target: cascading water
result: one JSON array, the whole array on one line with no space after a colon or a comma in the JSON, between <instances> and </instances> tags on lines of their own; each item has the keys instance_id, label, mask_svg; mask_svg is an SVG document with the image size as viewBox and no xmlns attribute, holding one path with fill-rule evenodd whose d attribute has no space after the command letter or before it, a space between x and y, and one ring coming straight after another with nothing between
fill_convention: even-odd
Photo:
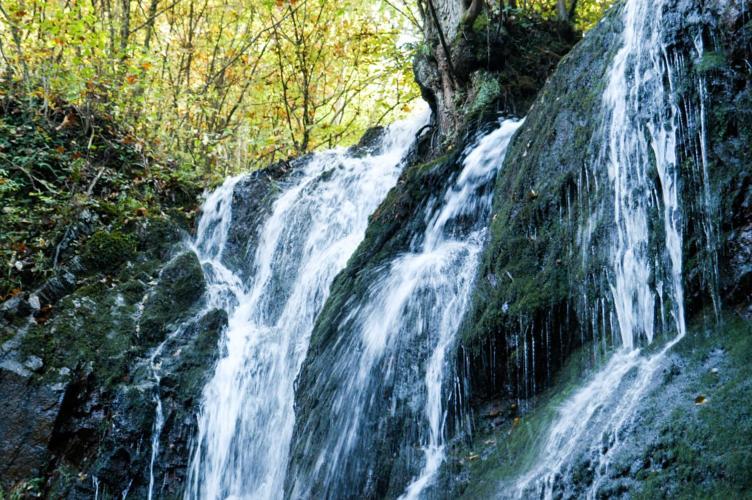
<instances>
[{"instance_id":1,"label":"cascading water","mask_svg":"<svg viewBox=\"0 0 752 500\"><path fill-rule=\"evenodd\" d=\"M442 398L445 372L447 372L447 357L454 342L454 338L467 305L483 242L492 199L492 191L477 197L477 190L494 178L504 158L506 149L513 134L520 125L521 121L505 120L498 129L484 137L464 160L464 168L456 183L445 195L442 209L430 222L425 234L422 251L423 255L440 260L450 255L449 262L459 260L451 254L465 252L464 260L456 272L444 274L444 280L458 279L459 285L454 291L454 296L444 297L436 302L443 310L438 327L437 342L426 367L425 382L427 394L424 412L428 427L428 436L424 444L425 464L420 474L407 488L401 499L417 499L423 491L435 478L437 472L444 459L444 427L447 409ZM477 221L472 232L460 241L456 235L446 234L447 223L462 215L469 215ZM443 266L435 266L431 272L441 271ZM430 276L433 281L437 276Z\"/></svg>"},{"instance_id":2,"label":"cascading water","mask_svg":"<svg viewBox=\"0 0 752 500\"><path fill-rule=\"evenodd\" d=\"M663 1L628 0L623 7L622 44L612 63L603 97L603 125L596 138L604 147L592 168L606 166L613 196L614 236L608 280L621 346L591 380L564 403L542 444L540 453L531 469L512 484L503 485L501 496L552 498L561 480L584 453L591 462L595 477L586 496L593 497L608 470L610 457L618 447L618 432L631 417L669 349L686 334L682 277L682 212L678 193L679 175L677 135L680 131L680 114L674 84L675 70L683 63L679 56L671 56L663 41ZM639 346L653 343L659 325L672 338L655 353L644 355ZM667 325L656 321L668 307L672 321Z\"/></svg>"},{"instance_id":3,"label":"cascading water","mask_svg":"<svg viewBox=\"0 0 752 500\"><path fill-rule=\"evenodd\" d=\"M292 498L329 497L350 497L358 494L359 487L348 480L355 476L358 481L373 481L374 471L369 469L360 475L361 468L369 468L368 459L355 450L363 447L362 438L372 433L371 425L365 422L371 417L382 418L382 413L395 414L396 400L381 407L385 384L408 385L409 381L398 382L397 358L401 356L406 342L419 343L426 357L410 352L411 364L425 369L423 403L409 402L411 417L420 422L418 439L423 453L422 469L406 488L403 498L416 498L432 483L444 458L446 410L446 375L451 372L450 354L454 343L454 338L467 306L485 236L491 205L493 180L502 162L506 147L521 121L507 120L496 130L482 138L465 156L462 170L442 198L435 199L425 208L425 232L414 236L409 251L396 256L368 277L369 287L365 295L350 300L339 330L348 332L340 342L345 343L325 377L319 377L312 390L319 394L334 391L331 407L325 410L326 425L320 442L306 444L304 454L313 458L312 467L294 467L290 481L290 494ZM403 389L409 393L413 386Z\"/></svg>"},{"instance_id":4,"label":"cascading water","mask_svg":"<svg viewBox=\"0 0 752 500\"><path fill-rule=\"evenodd\" d=\"M233 214L230 203L239 178L230 179L207 199L194 246L204 268L208 285L209 303L228 311L229 323L221 342L221 359L204 390L195 449L190 466L186 498L281 498L294 417L293 384L306 352L314 320L327 296L330 283L342 268L363 237L369 216L397 180L405 156L418 130L428 119L423 113L414 119L391 126L386 132L376 153L358 159L341 149L313 155L280 194L260 232L253 260L248 266L249 283L243 282L241 270L231 269L223 259Z\"/></svg>"}]
</instances>

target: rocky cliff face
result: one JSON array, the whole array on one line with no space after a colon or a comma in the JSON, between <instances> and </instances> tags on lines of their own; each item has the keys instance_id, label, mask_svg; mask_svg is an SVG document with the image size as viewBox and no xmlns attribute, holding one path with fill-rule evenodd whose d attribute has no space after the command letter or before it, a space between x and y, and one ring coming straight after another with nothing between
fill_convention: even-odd
<instances>
[{"instance_id":1,"label":"rocky cliff face","mask_svg":"<svg viewBox=\"0 0 752 500\"><path fill-rule=\"evenodd\" d=\"M526 378L522 375L519 361L507 365L514 350L510 344L521 328L528 332L530 342L546 354L538 359L542 363L556 363L584 339L594 338L585 312L590 298L581 303L578 295L596 296L601 288L599 272L609 248L604 239L609 238L608 189L594 190L595 184L608 185L605 169L587 168L602 146L596 139L606 72L619 42L620 25L618 6L567 56L542 91L507 156L504 172L498 181L492 235L479 276L474 305L463 334L465 345L475 352L491 353L492 346L509 354L495 358L505 364L485 373L506 374L495 379L512 395L531 394L532 385L542 386L553 368L531 363ZM681 97L685 111L681 162L688 173L683 180L681 196L688 213L686 219L684 252L689 263L684 277L690 300L690 316L711 305L715 293L729 306L748 300L745 244L750 167L743 151L750 139L748 126L750 75L742 60L751 52L743 13L721 2L706 6L701 17L689 15L697 7L691 2L677 2L668 7L669 32L677 34L666 45L687 62ZM706 211L699 161L700 122L691 114L698 111L702 99L706 117L710 215ZM692 32L707 36L705 52L698 56ZM720 232L710 241L702 221L707 217ZM596 219L591 218L592 207L601 205ZM719 276L709 268L718 261Z\"/></svg>"},{"instance_id":2,"label":"rocky cliff face","mask_svg":"<svg viewBox=\"0 0 752 500\"><path fill-rule=\"evenodd\" d=\"M420 441L420 423L415 416L426 401L422 370L431 352L426 338L401 334L397 350L401 355L383 358L373 370L384 375L371 378L363 392L373 395L359 414L360 428L356 442L338 467L334 478L323 471L317 455L327 446L326 440L332 425L332 408L339 407L340 390L354 374L337 368L339 362L359 346L352 319L362 312L359 306L366 302L374 284L397 256L409 251L426 228L431 213L462 169L463 150L476 142L478 136L496 126L500 110L525 112L533 96L557 61L556 51L566 51L572 39L562 35L559 25L533 19L525 29L512 23L488 28L499 37L487 47L484 28L457 37L458 62L463 61L465 79L461 86L451 87L466 98L461 108L448 109L443 88L444 77L436 67L441 55L418 58L415 69L416 76L434 110L434 129L422 136L398 183L372 216L363 242L331 287L331 294L317 320L306 359L297 381L296 398L296 423L287 475L286 495L318 496L379 498L399 496L424 462L423 452L414 445ZM553 50L542 56L534 56L543 45ZM449 124L444 119L451 114L462 119ZM458 429L465 424L458 420L451 425ZM521 53L530 54L530 59L519 57ZM488 48L490 53L480 56Z\"/></svg>"},{"instance_id":3,"label":"rocky cliff face","mask_svg":"<svg viewBox=\"0 0 752 500\"><path fill-rule=\"evenodd\" d=\"M9 488L23 480L30 492L42 492L51 497L90 498L97 486L92 478L100 478L99 491L117 495L128 489L142 495L149 480L149 443L154 417L154 396L159 393L163 396L168 423L169 443L177 462L183 461L197 395L201 390L203 374L210 364L224 319L221 312L210 313L171 340L169 349L187 351L181 358L170 357L165 361L172 373L156 386L148 353L176 332L175 324L198 310L203 292L203 279L200 266L193 253L182 251L161 269L161 252L147 257L153 248L146 237L144 254L107 270L87 268L77 276L72 292L53 305L48 318L15 317L6 313L6 321L25 322L26 326L15 330L15 335L3 344L3 360L0 376L3 394L18 394L24 400L17 405L5 405L1 411L7 435L2 441L11 460L4 463L3 486ZM167 251L170 242L162 240L157 246ZM157 239L166 235L159 230Z\"/></svg>"},{"instance_id":4,"label":"rocky cliff face","mask_svg":"<svg viewBox=\"0 0 752 500\"><path fill-rule=\"evenodd\" d=\"M592 339L608 339L615 334L597 297L609 297L607 268L612 238L612 209L607 170L593 163L604 144L598 142L608 70L621 42L621 6L617 6L560 64L532 105L525 123L514 138L496 187L490 238L477 278L472 306L462 328L455 368L469 385L457 385L448 400L468 401L470 425L460 407L449 416L457 436L475 436L468 447L460 437L439 485L452 495L467 494L469 498L499 494L499 477L517 474L534 443L513 433L524 417L536 423L517 432L535 437L543 434L560 397L605 357L607 350ZM742 10L722 2L700 6L692 1L675 1L666 6L666 50L682 63L678 97L682 111L679 151L682 156L681 206L686 207L683 227L688 320L694 325L722 324L728 313L748 318L730 328L726 339L723 326L716 331L729 351L743 352L747 347L738 344L748 330L749 300L747 230L751 167L744 150L751 143L748 128L750 73L744 62L750 55L748 19ZM321 437L339 380L328 371L348 348L348 307L368 293L370 278L392 257L408 248L412 235L421 233L421 209L455 172L458 158L453 154L407 168L399 184L373 216L365 241L332 288L332 294L318 321L298 383L296 436L288 479L315 466L308 452ZM414 361L425 359L424 345L404 339L400 356L383 367L382 399L372 401L356 453L361 462L343 464L340 486L314 481L314 494L348 491L365 497L398 496L422 458L410 445L416 441L417 427L408 407L421 404L420 375ZM460 108L451 108L440 54L416 60L417 78L437 115L437 132L460 143L487 115L502 109L526 109L527 94L499 83L518 99L482 98L475 83L490 75L490 82L505 82L505 64L493 70L469 56L467 86L461 88L467 100ZM670 459L664 471L658 464L619 472L604 482L603 491L618 494L643 491L641 482L620 480L632 473L677 479L676 461ZM672 361L688 368L678 384L658 385L637 421L651 421L662 387L676 396L701 377L701 370L713 368L680 356ZM592 479L592 465L588 461L562 491L566 495L581 495ZM744 387L744 373L737 354L724 361L732 385ZM641 460L648 438L641 438L620 460ZM695 432L715 417L701 417L683 423ZM473 35L465 32L452 48L460 53ZM653 445L676 452L677 440ZM662 218L657 205L651 208L651 225ZM693 339L707 335L705 328L693 325ZM699 461L684 457L680 467L698 467ZM427 144L428 157L434 157L442 148ZM702 178L702 152L705 146L707 179ZM678 413L690 400L673 400ZM514 51L515 41L497 45ZM698 32L705 49L698 53ZM500 37L510 36L512 28L506 27ZM507 456L518 452L520 464ZM650 182L660 186L657 172ZM712 237L706 227L718 228ZM708 121L700 124L700 111ZM640 432L636 423L630 432Z\"/></svg>"},{"instance_id":5,"label":"rocky cliff face","mask_svg":"<svg viewBox=\"0 0 752 500\"><path fill-rule=\"evenodd\" d=\"M603 147L598 135L608 68L620 43L622 5L618 6L563 60L534 103L526 121L511 146L497 184L491 236L478 276L474 301L462 332L463 354L457 362L468 375L472 405L476 410L476 439L470 449L459 446L453 467L460 484L469 497L504 491L504 480L522 472L536 441L522 435L541 436L562 397L578 379L573 373L587 373L603 359L598 340L610 337L613 326L598 320L608 314L609 304L598 305L594 298L611 296L605 274L612 238L612 203L607 170L594 161ZM746 411L728 398L728 390L749 394L745 365L740 360L748 345L750 306L748 234L751 166L749 158L752 75L746 61L752 53L749 18L742 7L725 2L700 3L678 0L664 6L665 47L679 74L673 82L681 108L679 143L681 174L679 200L685 211L682 218L686 315L692 331L663 366L664 378L655 382L639 412L618 440L627 443L599 486L601 495L616 496L683 494L700 497L711 491L739 492L749 474L734 475L732 481L723 480L723 469L750 456L741 450L727 465L724 458L709 459L705 454L732 444L725 436L750 432L740 421L723 423L716 417L719 411L737 415ZM600 472L588 456L582 456L581 467L560 481L557 492L566 498L584 494ZM718 391L717 408L705 408L705 391ZM661 215L653 205L648 223L657 225ZM518 456L501 466L492 464L509 455ZM650 182L660 187L658 172L652 170ZM711 377L722 370L727 375L722 381Z\"/></svg>"}]
</instances>

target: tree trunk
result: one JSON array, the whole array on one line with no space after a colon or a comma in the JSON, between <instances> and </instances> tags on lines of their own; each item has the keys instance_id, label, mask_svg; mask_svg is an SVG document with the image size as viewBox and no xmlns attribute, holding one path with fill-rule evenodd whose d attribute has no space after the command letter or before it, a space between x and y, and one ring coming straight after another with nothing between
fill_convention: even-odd
<instances>
[{"instance_id":1,"label":"tree trunk","mask_svg":"<svg viewBox=\"0 0 752 500\"><path fill-rule=\"evenodd\" d=\"M568 8L567 10L566 0L557 0L557 16L560 21L569 22Z\"/></svg>"},{"instance_id":2,"label":"tree trunk","mask_svg":"<svg viewBox=\"0 0 752 500\"><path fill-rule=\"evenodd\" d=\"M150 47L150 43L153 32L154 26L159 0L151 0L150 7L149 7L145 38L144 43L144 47L148 53Z\"/></svg>"},{"instance_id":3,"label":"tree trunk","mask_svg":"<svg viewBox=\"0 0 752 500\"><path fill-rule=\"evenodd\" d=\"M483 0L470 0L469 6L467 0L465 2L466 9L463 16L462 23L466 26L471 26L477 18L480 13L481 13L483 5Z\"/></svg>"},{"instance_id":4,"label":"tree trunk","mask_svg":"<svg viewBox=\"0 0 752 500\"><path fill-rule=\"evenodd\" d=\"M576 8L578 1L579 0L572 0L572 2L569 8L568 16L568 20L570 23L574 23L575 18Z\"/></svg>"},{"instance_id":5,"label":"tree trunk","mask_svg":"<svg viewBox=\"0 0 752 500\"><path fill-rule=\"evenodd\" d=\"M122 0L122 17L120 46L121 56L125 53L127 48L130 32L130 0Z\"/></svg>"}]
</instances>

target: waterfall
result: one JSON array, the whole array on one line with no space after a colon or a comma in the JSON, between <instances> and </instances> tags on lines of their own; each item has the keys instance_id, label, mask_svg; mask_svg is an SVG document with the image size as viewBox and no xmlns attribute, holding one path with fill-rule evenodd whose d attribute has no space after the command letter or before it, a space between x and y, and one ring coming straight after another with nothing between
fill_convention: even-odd
<instances>
[{"instance_id":1,"label":"waterfall","mask_svg":"<svg viewBox=\"0 0 752 500\"><path fill-rule=\"evenodd\" d=\"M305 160L305 166L285 183L259 233L255 252L246 269L234 269L225 258L229 229L233 221L232 200L239 177L229 179L206 200L194 245L205 272L210 306L225 309L229 318L228 327L221 340L219 361L203 392L196 439L185 497L206 499L229 498L281 498L294 420L293 384L306 352L314 321L328 294L329 287L336 274L343 268L364 235L369 216L397 181L404 158L414 141L415 134L428 119L425 112L412 119L389 127L382 138L376 152L359 158L342 149L315 154Z\"/></svg>"},{"instance_id":2,"label":"waterfall","mask_svg":"<svg viewBox=\"0 0 752 500\"><path fill-rule=\"evenodd\" d=\"M456 280L460 285L452 290L453 294L437 298L437 310L443 309L438 323L436 344L427 364L425 379L427 394L424 412L428 427L428 435L423 446L425 464L418 477L411 482L401 499L408 500L417 499L434 479L444 459L444 426L447 408L444 404L442 388L445 382L444 375L448 372L447 357L454 342L454 337L466 308L485 234L492 198L492 191L477 196L478 189L493 179L503 161L506 149L513 134L523 122L514 120L505 120L500 127L480 140L463 161L464 168L456 183L444 196L443 207L436 215L426 229L421 253L429 258L445 259L445 255L465 253L464 262L455 257L449 257L449 261L456 260L460 264L454 273L445 271L442 266L434 266L429 270L435 275L423 274L429 280ZM461 215L471 215L477 221L472 231L464 238L459 235L446 232L447 223ZM440 277L434 274L438 271L444 271Z\"/></svg>"},{"instance_id":3,"label":"waterfall","mask_svg":"<svg viewBox=\"0 0 752 500\"><path fill-rule=\"evenodd\" d=\"M609 468L610 458L619 445L618 432L633 415L667 353L686 333L682 276L682 211L678 191L680 182L677 145L677 135L681 128L678 98L674 88L675 71L683 64L680 56L672 56L663 42L664 1L628 0L623 7L622 43L611 64L603 97L602 127L594 132L603 149L590 168L606 168L611 191L613 239L607 279L621 345L606 364L587 383L564 402L543 441L534 466L513 483L503 486L501 496L552 498L561 492L561 481L584 454L593 466L594 478L586 497L593 498ZM670 339L659 348L644 353L641 348L653 342L662 330ZM670 325L655 321L667 308L671 314Z\"/></svg>"},{"instance_id":4,"label":"waterfall","mask_svg":"<svg viewBox=\"0 0 752 500\"><path fill-rule=\"evenodd\" d=\"M335 393L322 418L327 422L319 427L318 443L307 437L304 454L312 458L311 466L294 467L290 495L294 498L358 496L358 484L373 480L376 474L368 463L374 454L362 440L372 436L373 427L367 420L386 418L395 413L396 397L384 408L381 404L385 393L413 393L412 377L419 369L424 371L422 404L406 395L412 418L420 422L416 441L422 452L422 468L407 487L402 498L416 498L432 483L443 460L447 403L446 379L453 366L451 355L456 333L468 303L487 229L493 192L493 183L507 146L520 121L504 120L497 129L482 138L465 153L461 170L442 197L438 196L425 207L425 231L413 236L409 251L398 254L376 269L367 279L369 286L364 296L353 296L348 302L337 330L348 332L336 341L340 345L333 366L327 367L326 376L316 378L312 391L318 394ZM397 358L404 355L412 367L400 378ZM402 426L410 426L409 421L400 421ZM406 348L406 343L419 347Z\"/></svg>"}]
</instances>

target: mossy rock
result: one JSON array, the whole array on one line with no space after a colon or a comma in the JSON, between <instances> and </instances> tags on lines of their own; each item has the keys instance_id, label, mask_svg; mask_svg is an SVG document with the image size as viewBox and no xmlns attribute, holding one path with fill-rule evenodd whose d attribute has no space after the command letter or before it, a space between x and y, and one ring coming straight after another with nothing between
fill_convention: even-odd
<instances>
[{"instance_id":1,"label":"mossy rock","mask_svg":"<svg viewBox=\"0 0 752 500\"><path fill-rule=\"evenodd\" d=\"M169 325L190 314L193 308L202 296L205 290L206 286L201 265L195 253L189 251L181 254L175 258L162 270L156 287L145 303L143 314L140 323L140 333L147 342L154 343L163 339Z\"/></svg>"},{"instance_id":2,"label":"mossy rock","mask_svg":"<svg viewBox=\"0 0 752 500\"><path fill-rule=\"evenodd\" d=\"M91 236L87 242L83 255L84 262L91 271L98 272L103 272L107 273L117 269L124 263L134 258L137 250L137 240L132 234L125 234L119 231L97 231Z\"/></svg>"}]
</instances>

